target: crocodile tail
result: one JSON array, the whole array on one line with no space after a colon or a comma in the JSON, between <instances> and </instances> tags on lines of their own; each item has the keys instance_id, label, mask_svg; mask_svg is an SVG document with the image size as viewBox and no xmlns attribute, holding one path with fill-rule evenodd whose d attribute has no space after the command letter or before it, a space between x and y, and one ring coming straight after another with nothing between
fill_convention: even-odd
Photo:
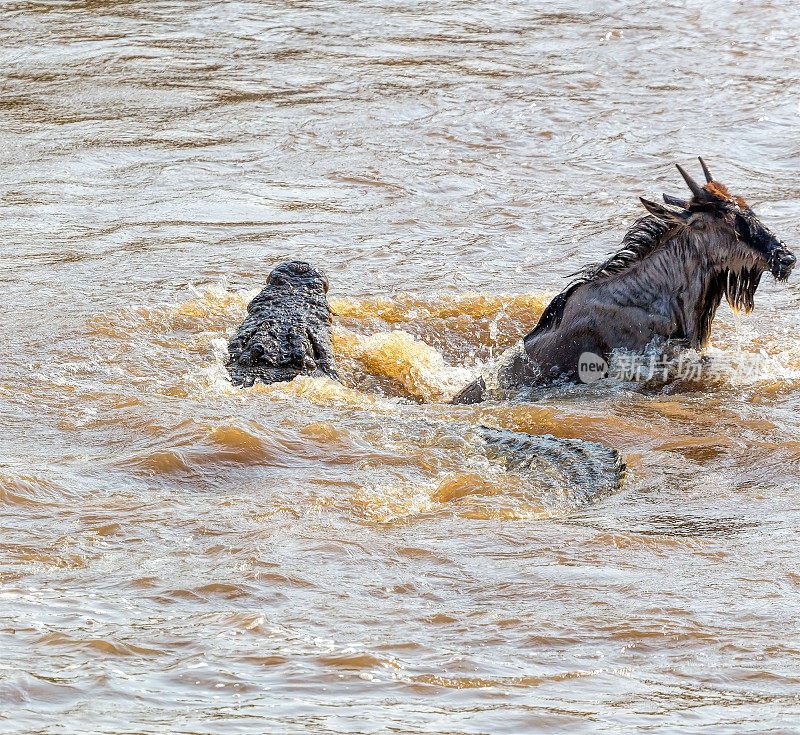
<instances>
[{"instance_id":1,"label":"crocodile tail","mask_svg":"<svg viewBox=\"0 0 800 735\"><path fill-rule=\"evenodd\" d=\"M596 442L561 438L550 435L535 435L503 429L481 426L479 432L486 445L486 452L489 459L501 461L507 470L523 473L530 472L545 473L566 491L572 500L579 503L586 503L619 490L624 477L626 466L617 450Z\"/></svg>"}]
</instances>

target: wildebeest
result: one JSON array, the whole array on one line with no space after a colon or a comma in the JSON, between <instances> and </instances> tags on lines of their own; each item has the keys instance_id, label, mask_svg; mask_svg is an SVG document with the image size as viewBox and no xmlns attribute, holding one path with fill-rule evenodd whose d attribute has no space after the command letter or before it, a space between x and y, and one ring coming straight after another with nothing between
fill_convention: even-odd
<instances>
[{"instance_id":1,"label":"wildebeest","mask_svg":"<svg viewBox=\"0 0 800 735\"><path fill-rule=\"evenodd\" d=\"M519 343L505 352L488 374L479 377L458 394L453 403L481 402L495 387L504 390L543 385L560 380L576 382L579 376L578 361L585 352L607 361L615 348L638 353L659 342L671 347L703 348L707 343L712 322L723 295L735 310L751 311L761 275L768 270L780 281L788 278L796 259L786 245L764 226L741 197L730 194L725 186L714 180L704 160L699 158L707 182L701 187L679 164L678 168L693 196L687 200L663 194L665 205L641 199L649 214L636 221L623 239L622 248L603 263L585 268L544 310L535 328Z\"/></svg>"},{"instance_id":2,"label":"wildebeest","mask_svg":"<svg viewBox=\"0 0 800 735\"><path fill-rule=\"evenodd\" d=\"M271 271L265 287L248 305L248 315L228 345L229 360L226 365L233 383L248 388L257 380L267 383L289 381L298 375L322 375L338 380L332 347L331 328L331 311L327 302L328 280L321 270L304 261L290 261L279 265Z\"/></svg>"}]
</instances>

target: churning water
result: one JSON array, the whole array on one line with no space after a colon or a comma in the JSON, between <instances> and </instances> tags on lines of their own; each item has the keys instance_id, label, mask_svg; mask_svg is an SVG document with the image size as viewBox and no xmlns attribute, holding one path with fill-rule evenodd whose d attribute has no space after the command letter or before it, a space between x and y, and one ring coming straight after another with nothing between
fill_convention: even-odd
<instances>
[{"instance_id":1,"label":"churning water","mask_svg":"<svg viewBox=\"0 0 800 735\"><path fill-rule=\"evenodd\" d=\"M794 2L398 2L394 0L250 2L12 1L1 4L2 366L0 377L0 731L11 733L572 733L623 732L794 733L800 729L800 347L797 279L780 286L765 278L753 315L740 322L723 306L712 336L711 366L703 381L647 390L614 380L546 394L538 400L451 407L445 402L481 364L529 330L566 275L613 250L640 209L636 196L686 193L672 163L703 154L718 178L745 197L773 230L796 249L800 247L800 15ZM274 263L293 258L308 259L328 271L343 386L310 378L241 392L228 384L221 359L225 342ZM586 506L545 477L508 474L477 451L465 428L480 424L603 442L622 451L630 468L622 491ZM745 373L738 367L755 356L761 369Z\"/></svg>"}]
</instances>

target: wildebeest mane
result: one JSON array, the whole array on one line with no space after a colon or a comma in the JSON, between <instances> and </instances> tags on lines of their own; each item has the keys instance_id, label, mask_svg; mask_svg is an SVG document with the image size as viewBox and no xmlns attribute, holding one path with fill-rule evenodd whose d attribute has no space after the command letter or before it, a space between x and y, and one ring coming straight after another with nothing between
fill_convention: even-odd
<instances>
[{"instance_id":1,"label":"wildebeest mane","mask_svg":"<svg viewBox=\"0 0 800 735\"><path fill-rule=\"evenodd\" d=\"M589 265L571 275L576 276L572 282L552 300L542 313L538 322L529 336L558 326L562 319L566 302L575 289L584 284L597 280L602 277L623 272L649 255L669 238L664 237L675 227L651 215L645 215L634 222L624 237L620 249L603 262Z\"/></svg>"},{"instance_id":2,"label":"wildebeest mane","mask_svg":"<svg viewBox=\"0 0 800 735\"><path fill-rule=\"evenodd\" d=\"M734 311L744 310L745 313L750 313L754 307L754 295L761 279L761 269L755 268L744 268L740 271L725 269L714 273L709 282L699 311L697 328L699 341L702 346L706 346L710 334L712 322L719 304L724 296Z\"/></svg>"}]
</instances>

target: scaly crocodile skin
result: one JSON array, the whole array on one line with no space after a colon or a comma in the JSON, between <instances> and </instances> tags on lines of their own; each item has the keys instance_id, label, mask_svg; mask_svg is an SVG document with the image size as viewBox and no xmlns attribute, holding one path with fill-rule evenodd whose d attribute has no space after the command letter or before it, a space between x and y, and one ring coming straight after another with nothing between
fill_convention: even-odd
<instances>
[{"instance_id":1,"label":"scaly crocodile skin","mask_svg":"<svg viewBox=\"0 0 800 735\"><path fill-rule=\"evenodd\" d=\"M234 384L244 387L252 386L258 380L268 383L289 381L298 375L324 375L339 381L332 350L331 329L331 314L326 295L328 284L326 276L318 269L303 261L291 261L277 266L270 274L265 287L248 305L248 315L228 345L229 359L226 365Z\"/></svg>"}]
</instances>

